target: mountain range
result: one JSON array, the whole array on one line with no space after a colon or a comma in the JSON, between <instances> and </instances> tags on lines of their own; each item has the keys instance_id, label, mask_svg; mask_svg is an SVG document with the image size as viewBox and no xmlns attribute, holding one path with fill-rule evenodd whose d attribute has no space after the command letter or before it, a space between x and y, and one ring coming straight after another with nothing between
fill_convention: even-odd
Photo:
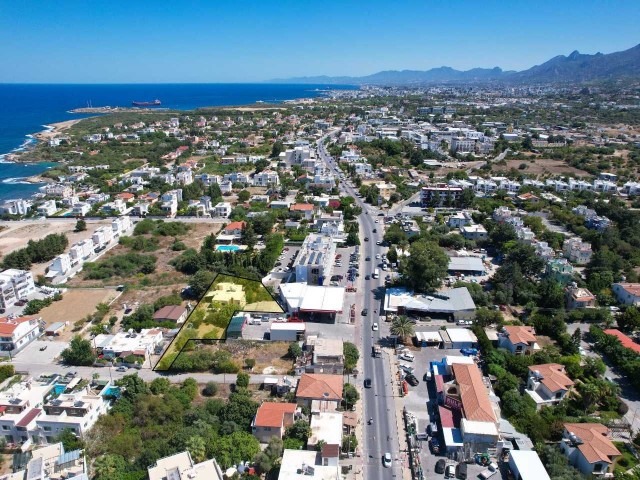
<instances>
[{"instance_id":1,"label":"mountain range","mask_svg":"<svg viewBox=\"0 0 640 480\"><path fill-rule=\"evenodd\" d=\"M490 68L474 68L465 72L445 66L422 71L418 70L391 70L378 72L370 75L357 77L351 76L313 76L271 80L270 82L283 83L378 85L413 85L443 83L485 83L498 81L508 83L557 83L569 82L574 83L612 80L628 77L640 77L640 44L627 50L608 54L582 54L576 51L567 56L561 55L552 58L546 62L522 71L505 71L498 67Z\"/></svg>"}]
</instances>

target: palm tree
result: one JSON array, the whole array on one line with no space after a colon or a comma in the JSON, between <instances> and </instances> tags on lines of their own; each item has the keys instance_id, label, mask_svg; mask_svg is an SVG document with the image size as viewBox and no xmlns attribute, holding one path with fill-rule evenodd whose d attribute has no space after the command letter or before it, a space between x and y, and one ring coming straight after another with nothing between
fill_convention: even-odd
<instances>
[{"instance_id":1,"label":"palm tree","mask_svg":"<svg viewBox=\"0 0 640 480\"><path fill-rule=\"evenodd\" d=\"M414 325L406 316L402 315L395 318L392 322L390 330L392 334L397 336L402 339L402 343L406 343L406 340L411 337L415 334L415 330Z\"/></svg>"}]
</instances>

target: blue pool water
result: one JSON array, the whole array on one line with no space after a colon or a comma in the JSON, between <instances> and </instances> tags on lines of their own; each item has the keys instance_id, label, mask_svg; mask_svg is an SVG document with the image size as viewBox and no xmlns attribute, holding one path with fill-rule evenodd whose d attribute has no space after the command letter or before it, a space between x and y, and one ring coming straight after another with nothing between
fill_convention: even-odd
<instances>
[{"instance_id":1,"label":"blue pool water","mask_svg":"<svg viewBox=\"0 0 640 480\"><path fill-rule=\"evenodd\" d=\"M112 396L119 397L120 395L120 388L118 387L107 387L107 388L103 390L102 395L105 396Z\"/></svg>"},{"instance_id":2,"label":"blue pool water","mask_svg":"<svg viewBox=\"0 0 640 480\"><path fill-rule=\"evenodd\" d=\"M236 245L220 245L216 246L216 251L229 251L234 252L240 250L240 247Z\"/></svg>"},{"instance_id":3,"label":"blue pool water","mask_svg":"<svg viewBox=\"0 0 640 480\"><path fill-rule=\"evenodd\" d=\"M66 385L56 384L55 384L53 389L55 394L58 395L62 393L66 390Z\"/></svg>"}]
</instances>

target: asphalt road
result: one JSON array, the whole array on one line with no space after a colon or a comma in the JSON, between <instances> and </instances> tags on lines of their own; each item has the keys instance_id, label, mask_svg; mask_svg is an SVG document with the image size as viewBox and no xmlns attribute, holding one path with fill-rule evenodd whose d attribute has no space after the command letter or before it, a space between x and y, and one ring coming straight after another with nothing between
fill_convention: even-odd
<instances>
[{"instance_id":1,"label":"asphalt road","mask_svg":"<svg viewBox=\"0 0 640 480\"><path fill-rule=\"evenodd\" d=\"M402 477L402 463L397 460L400 456L393 387L388 357L376 358L371 356L372 346L388 333L388 325L381 321L378 313L382 304L380 299L375 296L375 291L382 292L384 278L365 280L366 275L370 275L377 264L375 257L378 253L383 254L382 248L376 245L376 241L382 240L382 227L377 233L373 234L378 211L367 205L356 196L357 192L342 181L340 185L341 194L353 196L363 212L358 219L360 226L360 274L356 301L357 317L361 324L360 330L362 334L361 353L363 360L363 378L371 379L371 388L362 389L364 434L363 457L364 479L383 480ZM320 159L326 163L336 175L340 172L325 150L323 143L324 137L318 141ZM391 454L393 460L391 468L383 467L382 456L387 452ZM379 324L379 331L372 331L372 325L375 321ZM363 308L369 312L366 316L361 315ZM365 262L367 256L371 257L372 261ZM371 418L373 423L368 423ZM368 237L368 241L363 240Z\"/></svg>"}]
</instances>

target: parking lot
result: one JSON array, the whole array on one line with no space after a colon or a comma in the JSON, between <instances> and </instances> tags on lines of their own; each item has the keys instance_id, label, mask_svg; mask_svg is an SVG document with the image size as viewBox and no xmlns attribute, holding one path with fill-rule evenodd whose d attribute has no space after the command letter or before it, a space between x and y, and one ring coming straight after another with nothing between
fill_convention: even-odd
<instances>
[{"instance_id":1,"label":"parking lot","mask_svg":"<svg viewBox=\"0 0 640 480\"><path fill-rule=\"evenodd\" d=\"M418 433L426 433L427 427L436 418L429 414L437 408L437 402L435 392L435 386L433 380L425 381L425 375L431 361L440 361L446 356L463 356L459 350L430 347L419 348L411 347L411 352L415 357L413 362L408 362L404 360L394 360L394 362L409 364L415 368L415 375L420 382L416 387L409 386L409 393L404 397L399 399L409 412L414 415L418 422ZM427 440L425 440L420 442L420 458L424 473L426 478L445 478L443 474L435 474L435 467L438 460L448 458L444 455L435 455L430 452ZM485 467L469 464L467 478L477 478L479 473L483 471ZM425 331L429 329L417 327L417 331ZM443 440L439 436L440 444L443 445ZM448 464L456 464L452 459ZM497 474L496 479L500 478Z\"/></svg>"},{"instance_id":2,"label":"parking lot","mask_svg":"<svg viewBox=\"0 0 640 480\"><path fill-rule=\"evenodd\" d=\"M42 336L39 340L35 340L21 351L15 355L14 360L16 362L27 362L30 364L51 364L55 363L54 361L68 345L66 342L48 340L48 337Z\"/></svg>"}]
</instances>

